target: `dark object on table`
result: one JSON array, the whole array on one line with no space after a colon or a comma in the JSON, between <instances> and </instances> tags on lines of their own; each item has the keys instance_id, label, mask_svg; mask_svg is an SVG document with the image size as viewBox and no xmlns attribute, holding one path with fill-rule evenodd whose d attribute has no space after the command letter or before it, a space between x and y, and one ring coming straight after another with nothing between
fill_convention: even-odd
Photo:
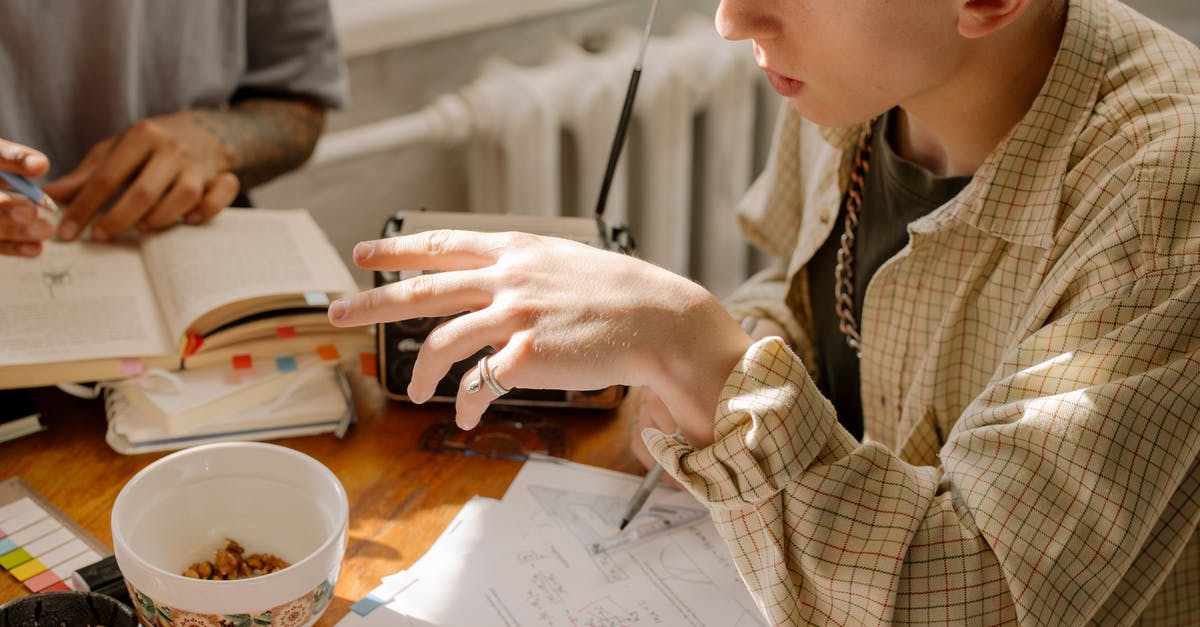
<instances>
[{"instance_id":1,"label":"dark object on table","mask_svg":"<svg viewBox=\"0 0 1200 627\"><path fill-rule=\"evenodd\" d=\"M0 627L78 627L93 626L116 627L137 627L138 623L131 608L106 595L92 592L70 591L56 591L25 596L0 606Z\"/></svg>"},{"instance_id":2,"label":"dark object on table","mask_svg":"<svg viewBox=\"0 0 1200 627\"><path fill-rule=\"evenodd\" d=\"M0 442L11 440L40 431L44 429L39 411L26 390L21 389L0 390Z\"/></svg>"}]
</instances>

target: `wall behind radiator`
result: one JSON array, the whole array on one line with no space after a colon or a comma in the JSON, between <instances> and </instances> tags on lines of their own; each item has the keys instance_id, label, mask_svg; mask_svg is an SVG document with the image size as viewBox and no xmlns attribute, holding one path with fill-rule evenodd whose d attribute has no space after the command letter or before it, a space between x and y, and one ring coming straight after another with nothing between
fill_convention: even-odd
<instances>
[{"instance_id":1,"label":"wall behind radiator","mask_svg":"<svg viewBox=\"0 0 1200 627\"><path fill-rule=\"evenodd\" d=\"M477 77L481 63L495 55L526 66L544 63L550 42L565 39L588 46L602 43L602 36L621 24L641 29L651 3L643 0L333 0L350 79L351 103L347 110L331 113L326 131L336 131L418 110L441 94L462 87ZM346 259L361 284L370 284L370 275L353 267L348 254L356 241L375 237L387 214L401 209L461 210L466 207L465 149L416 146L361 159L303 169L254 190L250 196L257 207L308 207ZM716 3L709 0L660 0L655 33L666 34L682 13L693 12L711 16ZM760 146L765 146L774 109L773 104L763 104ZM619 112L612 112L614 126Z\"/></svg>"}]
</instances>

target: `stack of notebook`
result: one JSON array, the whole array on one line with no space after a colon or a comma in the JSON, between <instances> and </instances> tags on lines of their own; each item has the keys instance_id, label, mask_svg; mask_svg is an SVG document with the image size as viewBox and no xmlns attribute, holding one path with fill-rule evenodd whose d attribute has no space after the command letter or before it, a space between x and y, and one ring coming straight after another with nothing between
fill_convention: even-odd
<instances>
[{"instance_id":1,"label":"stack of notebook","mask_svg":"<svg viewBox=\"0 0 1200 627\"><path fill-rule=\"evenodd\" d=\"M263 440L333 432L340 437L356 418L345 373L337 361L328 361L313 355L290 359L285 365L275 361L258 361L236 369L224 364L172 372L154 371L113 384L106 391L106 408L108 420L107 441L113 449L125 454L172 450L214 441Z\"/></svg>"}]
</instances>

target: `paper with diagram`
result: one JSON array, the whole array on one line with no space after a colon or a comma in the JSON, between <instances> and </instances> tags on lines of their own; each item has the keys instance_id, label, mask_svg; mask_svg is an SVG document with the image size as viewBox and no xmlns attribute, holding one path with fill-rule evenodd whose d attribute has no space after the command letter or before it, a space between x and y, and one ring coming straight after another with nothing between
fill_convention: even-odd
<instances>
[{"instance_id":1,"label":"paper with diagram","mask_svg":"<svg viewBox=\"0 0 1200 627\"><path fill-rule=\"evenodd\" d=\"M559 460L527 461L502 500L478 498L469 501L432 548L411 568L391 576L339 624L344 626L373 625L446 625L574 627L634 627L640 625L686 625L696 627L750 627L766 624L738 575L728 551L704 508L687 493L664 488L655 491L642 513L619 535L616 526L639 477Z\"/></svg>"}]
</instances>

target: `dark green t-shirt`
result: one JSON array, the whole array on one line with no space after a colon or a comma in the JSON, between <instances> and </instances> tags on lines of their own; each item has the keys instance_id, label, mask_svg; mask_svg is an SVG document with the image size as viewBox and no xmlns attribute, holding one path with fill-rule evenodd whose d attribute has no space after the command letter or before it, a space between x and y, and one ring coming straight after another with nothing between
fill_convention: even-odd
<instances>
[{"instance_id":1,"label":"dark green t-shirt","mask_svg":"<svg viewBox=\"0 0 1200 627\"><path fill-rule=\"evenodd\" d=\"M908 241L907 225L952 199L969 181L971 177L938 177L923 167L903 159L891 149L890 134L894 112L890 112L876 121L869 167L865 183L854 252L854 317L861 327L863 301L871 278L881 265L904 248ZM836 409L841 424L860 440L863 435L859 359L838 328L838 319L835 309L835 270L845 214L844 206L830 236L808 264L809 294L812 305L816 347L820 356L820 388Z\"/></svg>"}]
</instances>

